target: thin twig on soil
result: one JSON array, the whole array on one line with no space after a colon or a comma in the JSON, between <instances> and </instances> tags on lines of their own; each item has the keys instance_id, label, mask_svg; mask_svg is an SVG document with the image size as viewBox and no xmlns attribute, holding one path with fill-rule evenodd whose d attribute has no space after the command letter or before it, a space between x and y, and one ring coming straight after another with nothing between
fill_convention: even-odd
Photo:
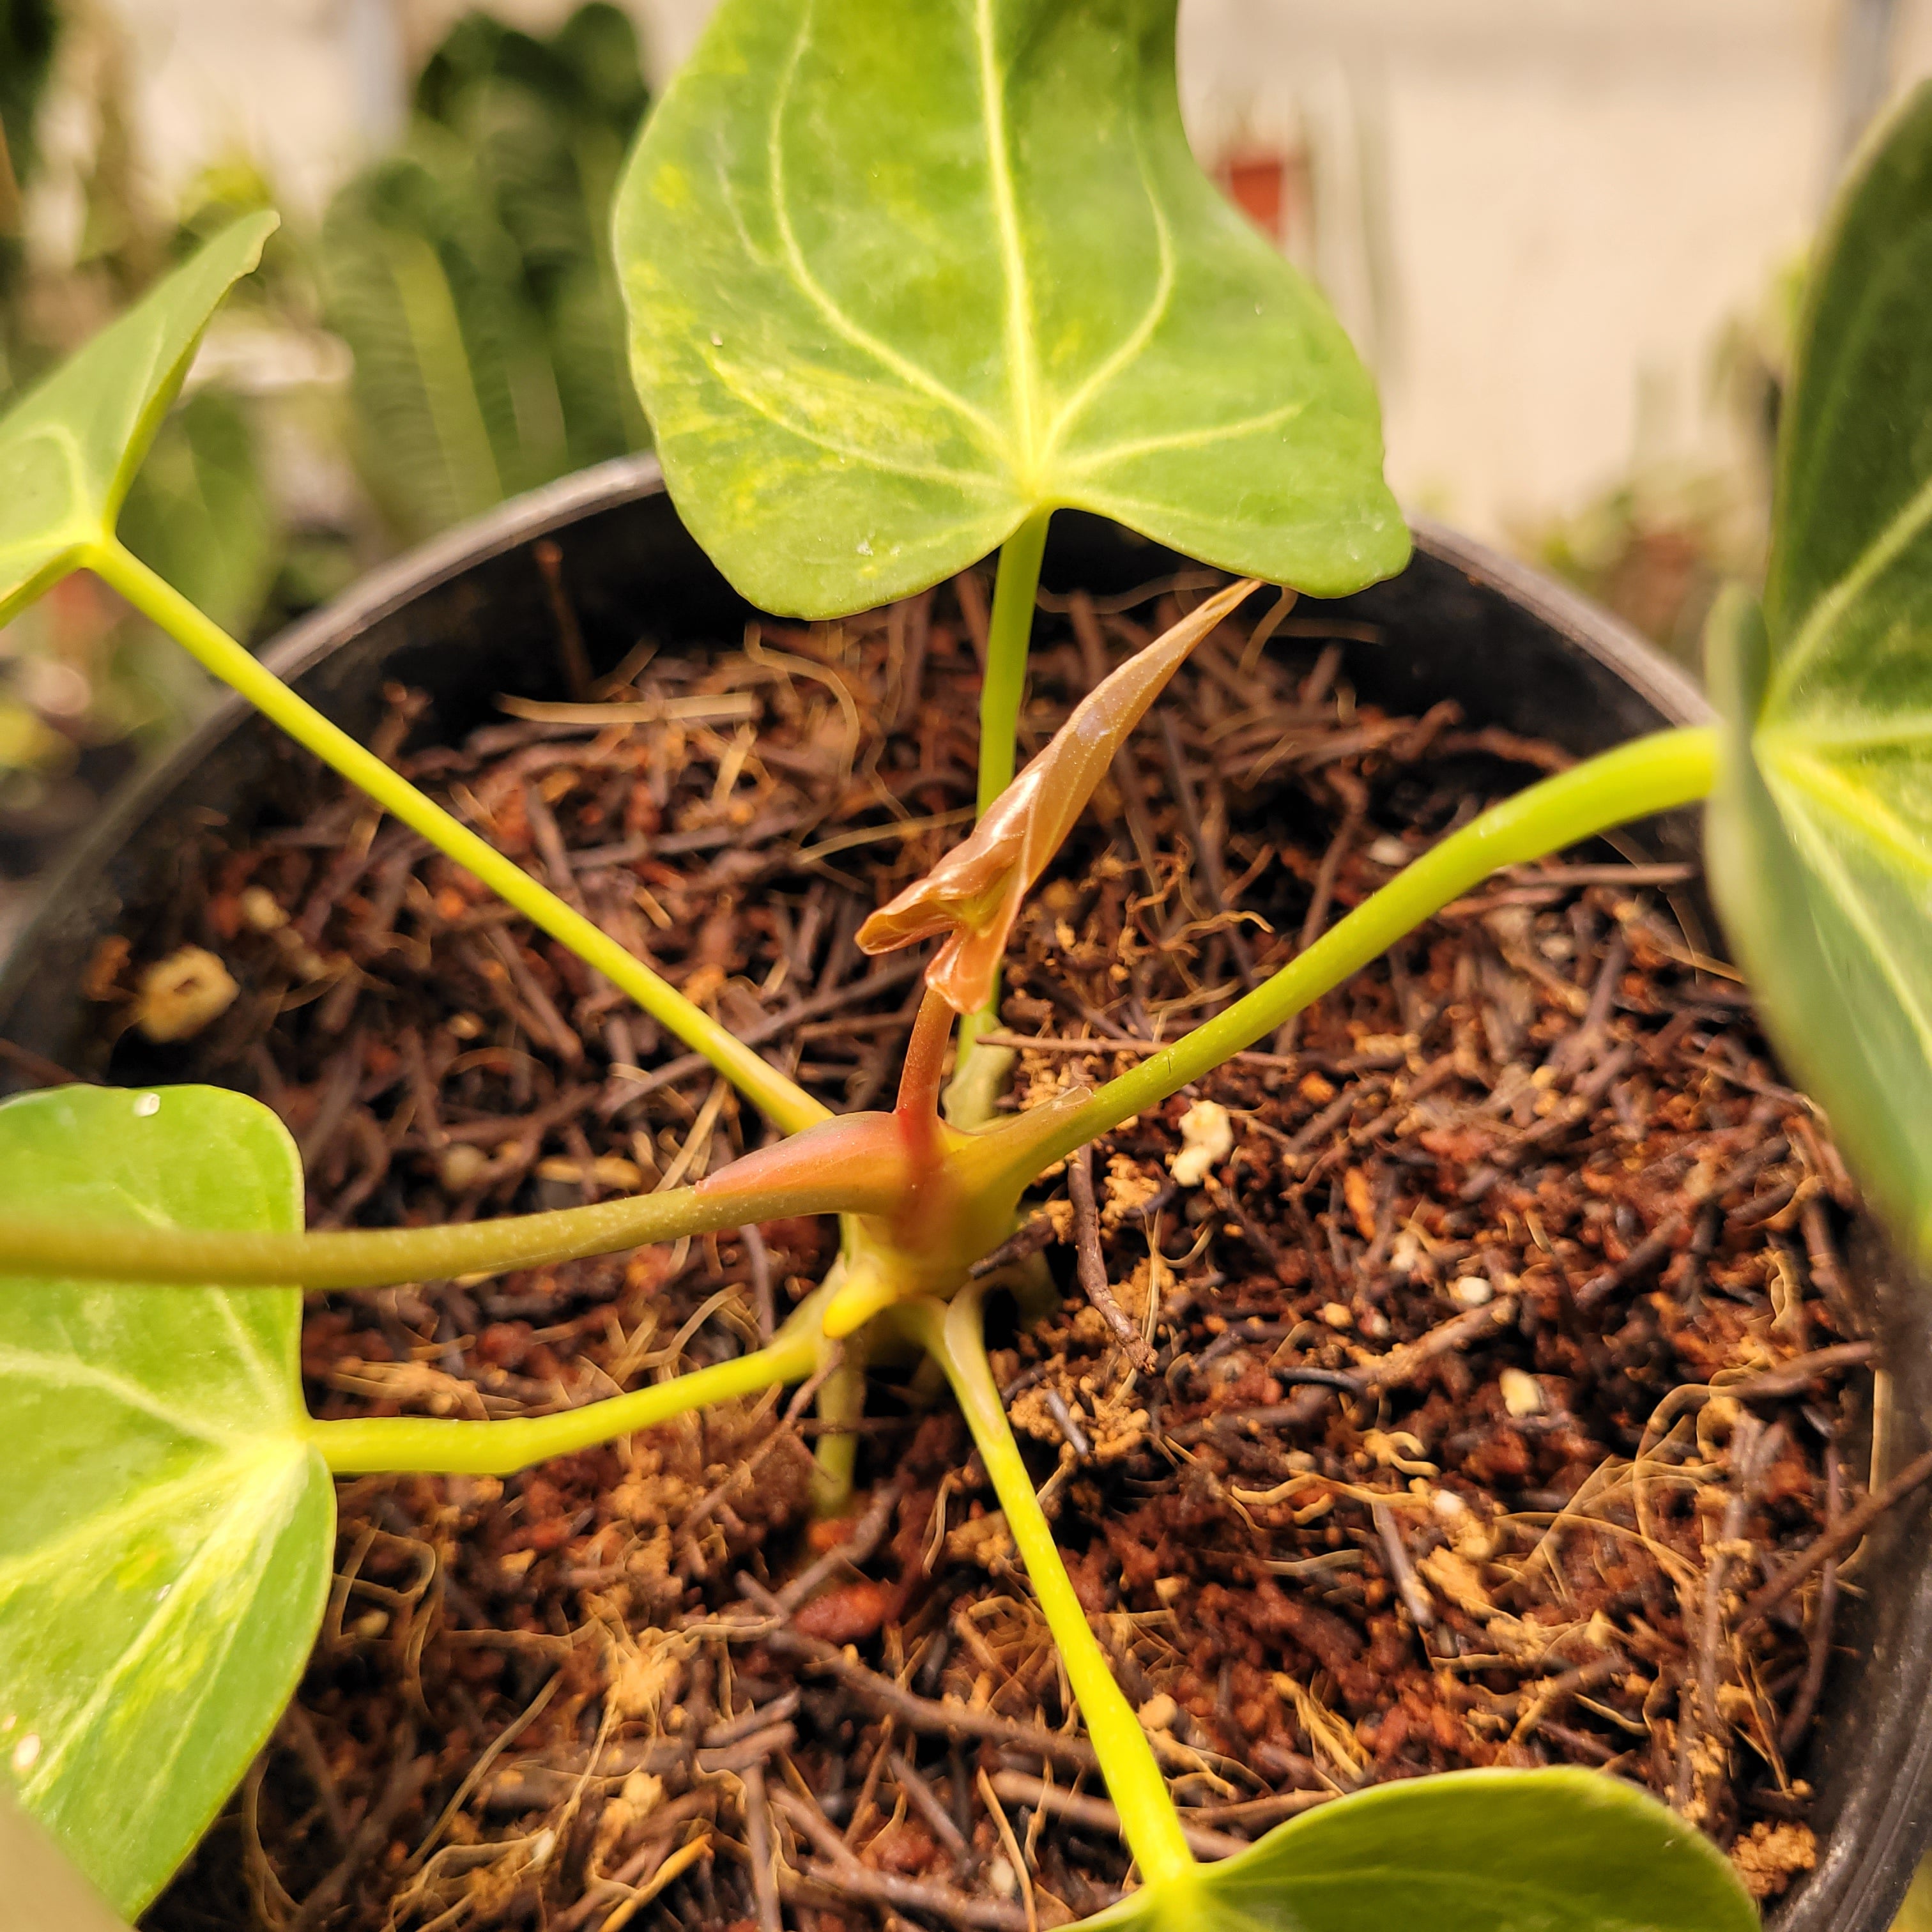
<instances>
[{"instance_id":1,"label":"thin twig on soil","mask_svg":"<svg viewBox=\"0 0 1932 1932\"><path fill-rule=\"evenodd\" d=\"M876 1900L897 1907L934 1913L961 1926L988 1928L988 1932L1030 1932L1028 1914L1018 1906L975 1897L939 1882L904 1877L864 1865L851 1852L817 1807L794 1791L780 1786L770 1791L771 1803L802 1832L826 1861L822 1867L806 1866L805 1876L820 1877L838 1892Z\"/></svg>"},{"instance_id":2,"label":"thin twig on soil","mask_svg":"<svg viewBox=\"0 0 1932 1932\"><path fill-rule=\"evenodd\" d=\"M1067 1187L1072 1206L1077 1278L1084 1295L1101 1317L1130 1363L1142 1373L1152 1373L1155 1365L1153 1349L1120 1306L1110 1287L1101 1246L1098 1213L1094 1186L1090 1148L1083 1145L1066 1162Z\"/></svg>"}]
</instances>

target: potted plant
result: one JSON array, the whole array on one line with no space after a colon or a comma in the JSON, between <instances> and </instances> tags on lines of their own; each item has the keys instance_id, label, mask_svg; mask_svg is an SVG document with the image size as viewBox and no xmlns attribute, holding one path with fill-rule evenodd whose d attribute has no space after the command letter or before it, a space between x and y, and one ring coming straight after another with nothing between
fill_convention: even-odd
<instances>
[{"instance_id":1,"label":"potted plant","mask_svg":"<svg viewBox=\"0 0 1932 1932\"><path fill-rule=\"evenodd\" d=\"M1860 388L1914 380L1909 303L1932 109L1918 104L1848 190L1820 276L1784 489L1767 620L1735 599L1716 632L1729 667L1730 728L1720 757L1707 729L1657 734L1559 772L1449 832L1242 998L1100 1087L1002 1114L997 1104L1010 1051L982 1040L1024 897L1111 765L1129 730L1258 579L1322 595L1350 592L1401 566L1407 536L1380 482L1374 402L1332 322L1277 258L1222 208L1194 169L1178 129L1172 74L1172 10L934 5L920 38L732 0L645 133L620 212L638 372L670 484L686 524L754 603L809 618L856 610L921 589L1000 548L985 632L978 826L858 934L867 950L938 938L891 1111L829 1118L821 1102L275 679L114 542L113 514L209 312L258 250L266 224L241 223L210 245L0 425L0 545L10 608L68 569L89 567L308 748L700 1054L786 1136L688 1187L543 1213L432 1227L302 1234L300 1169L286 1131L235 1094L56 1087L0 1112L0 1265L22 1278L4 1382L32 1466L22 1466L0 1618L7 1632L5 1753L27 1804L124 1910L137 1910L181 1858L274 1723L328 1593L332 1474L371 1469L496 1474L584 1450L701 1406L793 1382L815 1384L823 1418L822 1486L830 1508L849 1486L865 1363L920 1355L937 1366L971 1436L1077 1704L1140 1882L1100 1917L1108 1924L1352 1924L1424 1904L1472 1924L1748 1926L1754 1908L1710 1842L1634 1786L1564 1768L1462 1773L1369 1787L1309 1808L1233 1856L1197 1858L1162 1769L1149 1709L1136 1712L1058 1550L988 1361L982 1321L988 1258L1009 1251L1022 1198L1044 1171L1159 1105L1286 1024L1499 866L1698 800L1720 778L1713 878L1784 1052L1831 1107L1864 1184L1912 1239L1924 1197L1904 1082L1919 1050L1910 960L1883 938L1912 844L1906 638L1922 464L1909 412L1852 411ZM530 1420L310 1419L296 1378L297 1282L312 1288L446 1280L836 1213L841 1252L771 1337L684 1377ZM1012 752L1048 518L1060 508L1109 514L1161 543L1246 576L1181 616L1094 686L1016 781ZM1765 1580L1766 1610L1848 1546L1918 1464ZM151 1036L226 997L206 962L142 987ZM1708 1682L1684 1688L1680 1737L1726 1720Z\"/></svg>"}]
</instances>

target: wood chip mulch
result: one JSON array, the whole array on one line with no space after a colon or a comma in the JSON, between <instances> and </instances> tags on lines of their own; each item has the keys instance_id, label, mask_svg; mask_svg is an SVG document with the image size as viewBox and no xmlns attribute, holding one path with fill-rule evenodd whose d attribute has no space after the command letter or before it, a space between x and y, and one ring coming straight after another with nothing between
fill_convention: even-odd
<instances>
[{"instance_id":1,"label":"wood chip mulch","mask_svg":"<svg viewBox=\"0 0 1932 1932\"><path fill-rule=\"evenodd\" d=\"M1838 1254L1853 1195L1815 1112L1783 1084L1676 868L1620 844L1495 880L1286 1028L1044 1181L998 1306L995 1364L1081 1592L1209 1856L1368 1783L1474 1765L1585 1764L1642 1784L1708 1830L1767 1898L1812 1860L1804 1756L1857 1570L1869 1447L1870 1352ZM860 1494L842 1521L810 1520L811 1419L784 1394L679 1423L508 1480L365 1478L343 1484L338 1584L301 1693L245 1786L151 1925L337 1932L1053 1925L1118 1896L1127 1865L1052 1648L958 1421L902 1372L880 1370L860 1444ZM594 713L536 706L446 748L411 694L394 692L384 752L836 1108L887 1102L918 992L916 959L863 960L857 923L956 838L969 815L985 585L971 578L844 625L640 644ZM704 1066L407 832L291 764L285 820L249 840L208 827L158 922L104 949L90 980L111 1033L146 966L190 944L214 952L242 988L232 1007L182 1048L121 1043L122 1077L217 1077L260 1094L298 1136L317 1226L467 1219L694 1178L762 1139L762 1126ZM1390 717L1356 698L1348 669L1374 643L1330 638L1318 618L1209 639L1117 769L1016 933L1004 1012L1018 1104L1120 1070L1238 997L1447 830L1564 760L1455 714ZM542 1414L752 1347L830 1260L826 1224L789 1223L513 1276L312 1299L303 1362L318 1414ZM1047 600L1024 734L1034 749L1097 675L1200 592L1198 576L1131 601Z\"/></svg>"}]
</instances>

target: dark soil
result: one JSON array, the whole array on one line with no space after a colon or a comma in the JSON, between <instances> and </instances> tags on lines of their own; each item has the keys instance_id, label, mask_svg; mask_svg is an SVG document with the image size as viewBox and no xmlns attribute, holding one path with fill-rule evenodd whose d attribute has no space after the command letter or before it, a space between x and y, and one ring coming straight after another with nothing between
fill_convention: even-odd
<instances>
[{"instance_id":1,"label":"dark soil","mask_svg":"<svg viewBox=\"0 0 1932 1932\"><path fill-rule=\"evenodd\" d=\"M1772 1894L1810 1858L1804 1754L1843 1592L1835 1561L1791 1568L1857 1501L1870 1372L1835 1254L1851 1191L1812 1109L1778 1082L1737 985L1706 961L1684 876L1620 846L1497 880L1256 1051L1094 1148L1090 1191L1046 1184L1044 1268L1070 1300L1001 1334L996 1363L1081 1589L1210 1851L1369 1782L1471 1766L1578 1762L1642 1784L1700 1823ZM863 1433L854 1517L809 1522L810 1422L777 1399L696 1418L505 1481L400 1478L344 1483L338 1585L300 1696L235 1805L148 1922L158 1928L550 1928L1052 1925L1115 1896L1126 1865L1047 1636L958 1420L881 1378ZM857 955L858 921L956 839L970 807L983 588L976 579L864 620L630 664L624 722L538 709L446 749L401 692L385 743L405 768L837 1108L888 1099L917 994L916 964ZM228 1012L182 1048L123 1045L129 1078L212 1076L259 1092L302 1142L316 1226L492 1215L698 1175L760 1140L763 1128L705 1069L404 830L320 784L302 822L236 844L218 826L188 852L168 920L96 962L104 1030L124 1023L141 968L190 944L217 953L242 988ZM1388 718L1354 700L1342 646L1292 622L1258 654L1226 628L1203 646L1032 903L1008 962L1018 1100L1116 1070L1227 1003L1450 826L1564 760L1456 717ZM790 1223L501 1279L314 1298L304 1338L310 1402L322 1414L542 1413L752 1346L830 1261L829 1226ZM1076 599L1042 618L1026 747L1040 742L1105 664L1170 620L1197 578L1113 610ZM1083 1246L1154 1351L1142 1372L1073 1286Z\"/></svg>"}]
</instances>

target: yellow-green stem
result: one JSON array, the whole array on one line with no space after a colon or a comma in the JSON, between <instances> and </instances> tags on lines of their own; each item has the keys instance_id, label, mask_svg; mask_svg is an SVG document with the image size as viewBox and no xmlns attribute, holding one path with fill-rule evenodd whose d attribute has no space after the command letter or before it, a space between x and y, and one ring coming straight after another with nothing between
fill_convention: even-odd
<instances>
[{"instance_id":1,"label":"yellow-green stem","mask_svg":"<svg viewBox=\"0 0 1932 1932\"><path fill-rule=\"evenodd\" d=\"M572 1454L658 1424L686 1412L808 1376L815 1366L818 1342L809 1328L794 1323L798 1332L784 1334L764 1349L636 1391L550 1415L483 1421L387 1417L310 1423L307 1433L331 1469L340 1474L386 1472L504 1475L560 1455Z\"/></svg>"},{"instance_id":2,"label":"yellow-green stem","mask_svg":"<svg viewBox=\"0 0 1932 1932\"><path fill-rule=\"evenodd\" d=\"M977 809L982 816L1011 782L1016 768L1017 720L1024 693L1032 626L1051 511L1041 509L1025 520L1003 545L999 555L980 704Z\"/></svg>"},{"instance_id":3,"label":"yellow-green stem","mask_svg":"<svg viewBox=\"0 0 1932 1932\"><path fill-rule=\"evenodd\" d=\"M947 1305L926 1299L909 1305L904 1317L951 1383L1058 1648L1130 1846L1149 1886L1171 1882L1192 1871L1196 1863L1151 1745L1092 1630L1064 1564L999 1397L984 1347L980 1290L969 1286Z\"/></svg>"},{"instance_id":4,"label":"yellow-green stem","mask_svg":"<svg viewBox=\"0 0 1932 1932\"><path fill-rule=\"evenodd\" d=\"M1484 812L1414 862L1253 992L1215 1018L1102 1088L1040 1144L1036 1172L1210 1072L1352 974L1433 914L1503 866L1532 862L1623 822L1675 808L1707 796L1715 776L1715 736L1710 728L1693 728L1658 733L1625 744L1543 781Z\"/></svg>"},{"instance_id":5,"label":"yellow-green stem","mask_svg":"<svg viewBox=\"0 0 1932 1932\"><path fill-rule=\"evenodd\" d=\"M876 1208L876 1201L855 1199L848 1186L829 1186L821 1193L790 1184L760 1192L724 1188L675 1190L528 1216L411 1228L334 1231L304 1234L130 1226L106 1227L0 1218L0 1276L244 1288L274 1286L332 1289L364 1288L531 1268L789 1216Z\"/></svg>"},{"instance_id":6,"label":"yellow-green stem","mask_svg":"<svg viewBox=\"0 0 1932 1932\"><path fill-rule=\"evenodd\" d=\"M1042 509L1026 519L1001 547L997 574L980 704L977 810L982 816L1011 782L1015 770L1018 716L1024 694L1032 626L1051 509ZM992 1114L999 1078L1012 1056L1004 1051L995 1060L976 1045L980 1033L998 1027L998 980L986 1006L962 1022L955 1073L946 1096L946 1113L952 1124L966 1130L982 1125Z\"/></svg>"},{"instance_id":7,"label":"yellow-green stem","mask_svg":"<svg viewBox=\"0 0 1932 1932\"><path fill-rule=\"evenodd\" d=\"M828 1117L829 1111L602 931L308 704L158 574L116 542L90 553L86 562L96 574L183 646L212 674L240 693L275 724L609 980L683 1042L700 1053L776 1124L790 1132Z\"/></svg>"}]
</instances>

